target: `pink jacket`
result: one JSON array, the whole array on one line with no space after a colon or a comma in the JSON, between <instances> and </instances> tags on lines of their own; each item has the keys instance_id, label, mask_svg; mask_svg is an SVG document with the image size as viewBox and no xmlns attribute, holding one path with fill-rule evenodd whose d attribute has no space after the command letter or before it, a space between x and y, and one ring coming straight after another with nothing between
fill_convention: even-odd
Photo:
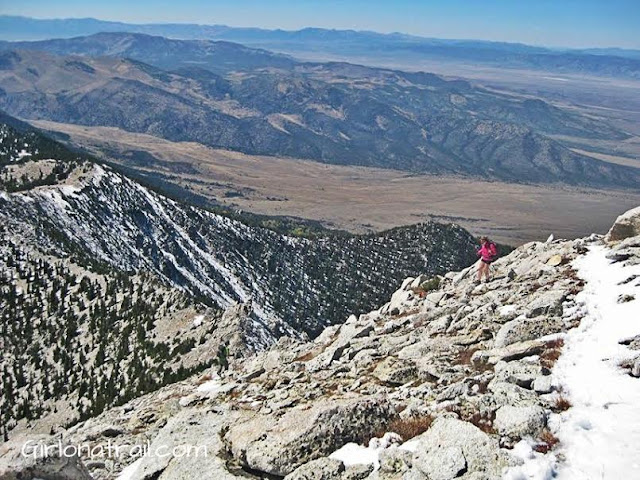
<instances>
[{"instance_id":1,"label":"pink jacket","mask_svg":"<svg viewBox=\"0 0 640 480\"><path fill-rule=\"evenodd\" d=\"M490 261L494 260L497 254L497 250L495 244L491 242L486 242L477 250L477 254L481 257L482 260Z\"/></svg>"}]
</instances>

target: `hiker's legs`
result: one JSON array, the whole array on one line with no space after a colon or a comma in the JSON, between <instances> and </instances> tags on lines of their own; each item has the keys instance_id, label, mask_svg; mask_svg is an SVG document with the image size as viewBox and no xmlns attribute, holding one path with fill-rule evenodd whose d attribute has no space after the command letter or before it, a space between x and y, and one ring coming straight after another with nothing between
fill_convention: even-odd
<instances>
[{"instance_id":1,"label":"hiker's legs","mask_svg":"<svg viewBox=\"0 0 640 480\"><path fill-rule=\"evenodd\" d=\"M490 264L484 264L484 273L486 281L489 281L490 277Z\"/></svg>"},{"instance_id":2,"label":"hiker's legs","mask_svg":"<svg viewBox=\"0 0 640 480\"><path fill-rule=\"evenodd\" d=\"M482 277L483 272L486 265L484 262L480 261L478 266L477 273L477 281L480 282Z\"/></svg>"}]
</instances>

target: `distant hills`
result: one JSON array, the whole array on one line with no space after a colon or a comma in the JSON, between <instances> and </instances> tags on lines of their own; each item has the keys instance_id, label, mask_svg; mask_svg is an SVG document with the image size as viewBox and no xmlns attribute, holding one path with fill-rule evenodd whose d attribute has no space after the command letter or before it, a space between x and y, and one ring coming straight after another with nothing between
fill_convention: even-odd
<instances>
[{"instance_id":1,"label":"distant hills","mask_svg":"<svg viewBox=\"0 0 640 480\"><path fill-rule=\"evenodd\" d=\"M67 39L57 39L32 42L0 42L0 49L25 49L43 51L60 55L106 56L141 60L162 69L176 69L182 67L204 68L217 73L225 73L233 70L272 67L277 68L289 68L298 62L287 56L260 49L249 48L239 44L223 41L195 40L178 40L155 36L136 34L110 33L99 33L90 36Z\"/></svg>"},{"instance_id":2,"label":"distant hills","mask_svg":"<svg viewBox=\"0 0 640 480\"><path fill-rule=\"evenodd\" d=\"M378 58L392 59L406 64L413 61L430 60L449 62L469 62L506 68L532 69L560 73L574 73L632 78L640 78L640 51L613 48L573 49L555 49L511 43L470 40L448 40L428 38L398 33L384 34L369 31L333 30L318 28L307 28L295 31L269 30L254 28L237 28L220 25L172 24L131 24L90 19L38 19L0 15L0 40L36 40L90 35L100 32L126 32L150 34L180 39L206 39L225 40L305 57L315 56L319 53L330 54L354 61Z\"/></svg>"},{"instance_id":3,"label":"distant hills","mask_svg":"<svg viewBox=\"0 0 640 480\"><path fill-rule=\"evenodd\" d=\"M470 175L520 182L561 183L636 188L640 185L640 170L606 163L574 153L547 135L559 134L598 139L624 139L628 136L599 119L563 110L539 100L501 94L473 86L463 81L447 81L433 74L404 72L339 63L305 63L280 55L227 42L169 40L162 37L125 33L104 33L72 39L1 44L0 58L0 108L17 117L95 126L115 126L131 132L147 133L174 141L192 141L251 154L304 158L326 163L391 168L421 173Z\"/></svg>"}]
</instances>

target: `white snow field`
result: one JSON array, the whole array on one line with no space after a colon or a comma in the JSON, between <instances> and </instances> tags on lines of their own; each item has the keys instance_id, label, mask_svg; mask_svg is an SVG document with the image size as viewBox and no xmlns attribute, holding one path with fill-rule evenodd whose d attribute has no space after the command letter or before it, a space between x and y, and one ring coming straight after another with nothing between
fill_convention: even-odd
<instances>
[{"instance_id":1,"label":"white snow field","mask_svg":"<svg viewBox=\"0 0 640 480\"><path fill-rule=\"evenodd\" d=\"M632 377L620 365L640 354L619 343L640 334L640 265L626 266L622 263L614 263L605 257L610 250L603 246L592 246L589 252L575 261L574 266L585 283L584 289L578 296L578 301L584 305L586 314L577 328L570 331L564 338L565 343L563 351L553 370L554 383L562 390L562 395L572 403L572 407L550 419L550 428L561 442L555 452L544 455L533 452L528 441L522 440L512 452L524 460L524 465L509 469L504 480L615 480L640 479L640 379ZM633 295L636 299L619 304L618 299L624 295Z\"/></svg>"},{"instance_id":2,"label":"white snow field","mask_svg":"<svg viewBox=\"0 0 640 480\"><path fill-rule=\"evenodd\" d=\"M621 263L613 263L605 257L609 249L595 245L586 255L578 259L575 264L579 275L587 283L578 298L585 304L588 313L579 326L567 335L563 354L559 359L554 372L557 383L561 385L574 406L562 414L556 433L561 442L560 451L567 460L559 465L558 478L562 480L621 479L640 478L640 379L631 377L619 364L636 356L640 353L620 344L621 340L640 335L640 265L625 266ZM636 296L635 300L618 304L619 297L626 294ZM639 276L630 282L621 284L633 275Z\"/></svg>"}]
</instances>

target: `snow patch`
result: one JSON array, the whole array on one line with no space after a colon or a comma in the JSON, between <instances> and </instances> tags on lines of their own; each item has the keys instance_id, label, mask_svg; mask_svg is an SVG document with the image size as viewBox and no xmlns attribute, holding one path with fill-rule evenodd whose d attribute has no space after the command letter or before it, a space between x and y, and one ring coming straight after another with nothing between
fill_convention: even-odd
<instances>
[{"instance_id":1,"label":"snow patch","mask_svg":"<svg viewBox=\"0 0 640 480\"><path fill-rule=\"evenodd\" d=\"M380 450L367 447L353 443L349 443L332 453L329 457L343 462L345 466L364 464L373 464L376 471L379 467L379 458Z\"/></svg>"},{"instance_id":2,"label":"snow patch","mask_svg":"<svg viewBox=\"0 0 640 480\"><path fill-rule=\"evenodd\" d=\"M222 389L222 384L219 378L214 378L198 386L197 391L201 393L216 393Z\"/></svg>"},{"instance_id":3,"label":"snow patch","mask_svg":"<svg viewBox=\"0 0 640 480\"><path fill-rule=\"evenodd\" d=\"M22 149L17 155L18 160L20 160L25 157L29 157L33 155L24 149Z\"/></svg>"},{"instance_id":4,"label":"snow patch","mask_svg":"<svg viewBox=\"0 0 640 480\"><path fill-rule=\"evenodd\" d=\"M106 174L105 170L99 165L95 164L93 171L93 175L92 182L94 186L100 186L101 183L103 179Z\"/></svg>"},{"instance_id":5,"label":"snow patch","mask_svg":"<svg viewBox=\"0 0 640 480\"><path fill-rule=\"evenodd\" d=\"M142 462L143 458L139 458L134 462L123 469L116 479L117 480L131 480Z\"/></svg>"},{"instance_id":6,"label":"snow patch","mask_svg":"<svg viewBox=\"0 0 640 480\"><path fill-rule=\"evenodd\" d=\"M612 263L605 257L608 251L607 247L593 246L589 252L574 263L579 275L586 282L584 290L577 296L577 300L585 305L587 314L578 327L567 334L563 352L554 369L554 376L574 406L561 415L556 434L561 442L561 452L567 460L560 467L558 478L562 480L581 480L611 478L640 478L640 380L632 377L620 367L620 363L639 354L617 342L640 334L640 300L623 303L616 302L620 295L633 293L640 299L640 287L619 283L635 274L640 276L640 265L626 266L620 263Z\"/></svg>"},{"instance_id":7,"label":"snow patch","mask_svg":"<svg viewBox=\"0 0 640 480\"><path fill-rule=\"evenodd\" d=\"M508 316L516 311L517 307L514 305L505 305L498 308L498 313L501 317L505 317Z\"/></svg>"},{"instance_id":8,"label":"snow patch","mask_svg":"<svg viewBox=\"0 0 640 480\"><path fill-rule=\"evenodd\" d=\"M332 453L329 457L343 462L345 466L365 464L373 464L375 470L379 470L379 457L381 452L386 449L401 442L401 438L396 433L390 432L386 432L382 438L372 438L368 447L353 443L349 443Z\"/></svg>"},{"instance_id":9,"label":"snow patch","mask_svg":"<svg viewBox=\"0 0 640 480\"><path fill-rule=\"evenodd\" d=\"M557 460L555 454L551 453L545 454L539 453L533 450L532 441L520 440L511 451L511 455L521 460L523 464L519 466L509 468L505 474L502 480L552 480L555 476L556 466Z\"/></svg>"}]
</instances>

